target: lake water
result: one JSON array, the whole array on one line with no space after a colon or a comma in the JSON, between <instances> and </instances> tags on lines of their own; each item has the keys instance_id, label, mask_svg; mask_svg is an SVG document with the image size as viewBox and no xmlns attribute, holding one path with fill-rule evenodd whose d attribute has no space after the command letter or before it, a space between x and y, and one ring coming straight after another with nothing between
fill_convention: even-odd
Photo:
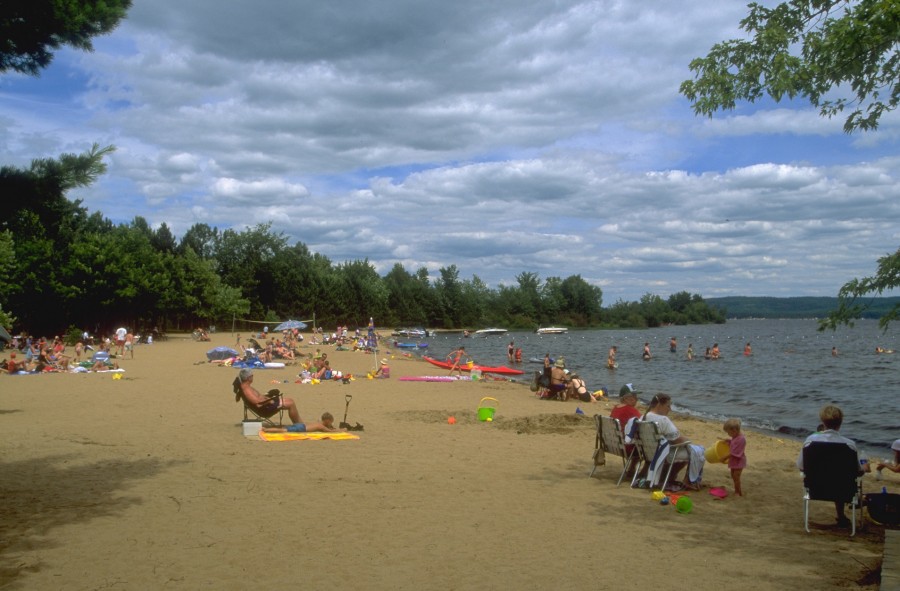
<instances>
[{"instance_id":1,"label":"lake water","mask_svg":"<svg viewBox=\"0 0 900 591\"><path fill-rule=\"evenodd\" d=\"M659 391L672 395L675 410L719 420L738 416L746 427L803 439L818 426L818 411L824 404L835 403L843 409L845 418L841 433L855 440L874 457L890 457L890 443L900 437L900 405L896 402L900 386L900 344L893 329L883 334L875 320L859 320L854 327L819 333L815 320L760 320L732 320L723 325L678 326L643 330L598 330L572 331L564 335L541 335L525 332L510 332L503 336L462 338L461 333L441 333L428 339L428 354L441 359L461 343L476 363L487 365L508 365L506 351L510 339L523 349L524 382L541 366L528 360L550 353L551 357L564 357L568 368L579 373L592 391L606 386L615 398L623 383L633 383L644 403ZM606 369L607 350L613 345L618 346L618 370ZM704 360L704 350L718 342L721 352L720 360ZM644 362L641 357L644 342L649 342L653 359ZM876 346L899 351L895 354L875 354ZM686 359L687 346L692 343L695 356L693 363ZM677 353L669 352L670 337L677 337ZM745 343L752 343L752 356L742 355ZM830 353L835 346L840 354L835 358Z\"/></svg>"}]
</instances>

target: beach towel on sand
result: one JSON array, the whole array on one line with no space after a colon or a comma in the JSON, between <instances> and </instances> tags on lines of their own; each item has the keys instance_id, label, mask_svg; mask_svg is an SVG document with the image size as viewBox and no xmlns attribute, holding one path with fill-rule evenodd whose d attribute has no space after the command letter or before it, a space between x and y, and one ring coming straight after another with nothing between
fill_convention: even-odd
<instances>
[{"instance_id":1,"label":"beach towel on sand","mask_svg":"<svg viewBox=\"0 0 900 591\"><path fill-rule=\"evenodd\" d=\"M262 431L259 434L260 438L266 441L284 441L307 440L358 440L360 436L345 432L313 432L301 433L297 432L275 433L269 433Z\"/></svg>"}]
</instances>

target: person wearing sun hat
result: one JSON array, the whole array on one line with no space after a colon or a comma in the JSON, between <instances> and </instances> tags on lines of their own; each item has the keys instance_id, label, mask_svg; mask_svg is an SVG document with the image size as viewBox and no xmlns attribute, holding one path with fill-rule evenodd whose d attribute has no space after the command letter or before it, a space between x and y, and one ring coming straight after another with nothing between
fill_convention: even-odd
<instances>
[{"instance_id":1,"label":"person wearing sun hat","mask_svg":"<svg viewBox=\"0 0 900 591\"><path fill-rule=\"evenodd\" d=\"M641 413L636 407L638 401L637 392L631 383L627 383L621 387L619 394L620 402L610 412L611 417L618 420L625 436L626 443L630 443L633 422L641 417Z\"/></svg>"},{"instance_id":2,"label":"person wearing sun hat","mask_svg":"<svg viewBox=\"0 0 900 591\"><path fill-rule=\"evenodd\" d=\"M385 378L389 378L390 374L390 370L387 358L382 358L379 364L379 366L375 373L375 377Z\"/></svg>"},{"instance_id":3,"label":"person wearing sun hat","mask_svg":"<svg viewBox=\"0 0 900 591\"><path fill-rule=\"evenodd\" d=\"M551 396L563 401L567 400L567 389L569 378L565 368L565 362L563 358L558 358L551 369L550 380L550 386L549 390Z\"/></svg>"}]
</instances>

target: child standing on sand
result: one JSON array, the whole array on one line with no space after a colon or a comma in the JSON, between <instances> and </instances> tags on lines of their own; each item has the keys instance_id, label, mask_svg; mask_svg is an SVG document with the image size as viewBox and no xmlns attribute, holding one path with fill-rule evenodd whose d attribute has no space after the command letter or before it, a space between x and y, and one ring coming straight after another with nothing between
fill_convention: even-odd
<instances>
[{"instance_id":1,"label":"child standing on sand","mask_svg":"<svg viewBox=\"0 0 900 591\"><path fill-rule=\"evenodd\" d=\"M746 467L747 461L745 454L746 439L741 431L741 420L732 418L727 420L724 424L723 429L731 438L726 440L729 444L729 452L728 463L731 473L734 485L736 495L742 496L741 479L742 470Z\"/></svg>"}]
</instances>

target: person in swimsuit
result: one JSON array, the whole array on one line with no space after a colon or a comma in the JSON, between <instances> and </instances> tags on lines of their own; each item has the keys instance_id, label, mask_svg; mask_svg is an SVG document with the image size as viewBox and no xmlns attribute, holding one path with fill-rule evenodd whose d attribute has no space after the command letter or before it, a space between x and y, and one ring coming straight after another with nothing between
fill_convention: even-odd
<instances>
[{"instance_id":1,"label":"person in swimsuit","mask_svg":"<svg viewBox=\"0 0 900 591\"><path fill-rule=\"evenodd\" d=\"M460 346L457 350L448 355L447 359L453 358L452 363L450 370L449 375L453 375L454 369L460 376L462 373L460 366L461 360L466 353L464 347Z\"/></svg>"},{"instance_id":2,"label":"person in swimsuit","mask_svg":"<svg viewBox=\"0 0 900 591\"><path fill-rule=\"evenodd\" d=\"M259 393L253 386L253 371L246 368L240 371L238 378L239 395L243 397L247 403L264 412L272 411L272 414L282 408L287 410L293 424L302 422L300 418L298 410L295 403L292 399L285 397L280 397L280 404L276 398L268 398Z\"/></svg>"},{"instance_id":3,"label":"person in swimsuit","mask_svg":"<svg viewBox=\"0 0 900 591\"><path fill-rule=\"evenodd\" d=\"M283 427L264 427L262 431L272 433L297 432L299 433L308 432L336 432L342 430L333 427L334 418L331 413L325 412L321 417L320 422L306 423L301 421L295 422L291 425Z\"/></svg>"}]
</instances>

